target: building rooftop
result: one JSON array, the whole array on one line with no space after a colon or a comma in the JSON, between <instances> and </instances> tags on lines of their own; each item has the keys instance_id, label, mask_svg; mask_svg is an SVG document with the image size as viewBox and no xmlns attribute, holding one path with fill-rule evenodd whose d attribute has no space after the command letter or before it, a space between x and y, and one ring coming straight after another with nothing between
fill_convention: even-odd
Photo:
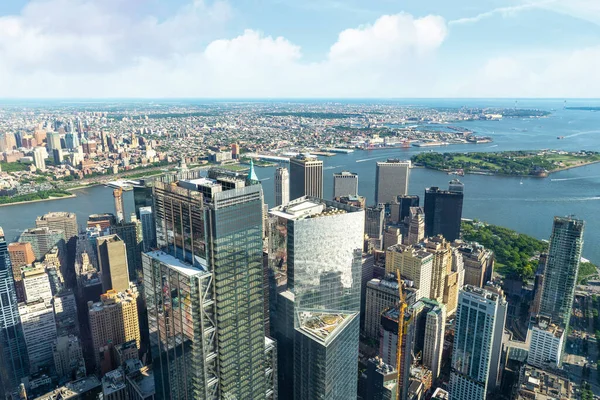
<instances>
[{"instance_id":1,"label":"building rooftop","mask_svg":"<svg viewBox=\"0 0 600 400\"><path fill-rule=\"evenodd\" d=\"M521 370L519 381L519 387L516 399L519 400L523 399L549 400L568 399L573 398L572 386L568 378L549 373L526 364Z\"/></svg>"},{"instance_id":2,"label":"building rooftop","mask_svg":"<svg viewBox=\"0 0 600 400\"><path fill-rule=\"evenodd\" d=\"M190 277L207 272L206 268L202 269L194 266L160 250L157 250L145 253L150 257L166 265L170 268L188 277Z\"/></svg>"},{"instance_id":3,"label":"building rooftop","mask_svg":"<svg viewBox=\"0 0 600 400\"><path fill-rule=\"evenodd\" d=\"M533 326L533 328L547 332L553 334L556 338L560 338L564 333L564 329L555 324L551 323L551 318L544 316L538 316Z\"/></svg>"},{"instance_id":4,"label":"building rooftop","mask_svg":"<svg viewBox=\"0 0 600 400\"><path fill-rule=\"evenodd\" d=\"M493 301L497 301L499 297L498 294L492 292L488 290L484 289L471 285L465 285L462 290L464 292L476 295L481 298L484 299Z\"/></svg>"},{"instance_id":5,"label":"building rooftop","mask_svg":"<svg viewBox=\"0 0 600 400\"><path fill-rule=\"evenodd\" d=\"M449 398L449 393L441 388L436 388L432 396L431 400L448 400Z\"/></svg>"},{"instance_id":6,"label":"building rooftop","mask_svg":"<svg viewBox=\"0 0 600 400\"><path fill-rule=\"evenodd\" d=\"M298 314L300 328L323 343L324 342L338 332L340 327L345 326L348 321L356 314L352 314L316 312L300 311Z\"/></svg>"},{"instance_id":7,"label":"building rooftop","mask_svg":"<svg viewBox=\"0 0 600 400\"><path fill-rule=\"evenodd\" d=\"M424 247L420 244L407 245L403 244L397 244L390 247L386 250L398 253L408 253L414 258L418 258L424 260L428 258L433 258L432 254L424 250Z\"/></svg>"},{"instance_id":8,"label":"building rooftop","mask_svg":"<svg viewBox=\"0 0 600 400\"><path fill-rule=\"evenodd\" d=\"M130 373L127 377L127 379L141 396L143 398L147 398L151 396L155 393L155 383L154 378L153 371L151 367L145 366L136 371Z\"/></svg>"},{"instance_id":9,"label":"building rooftop","mask_svg":"<svg viewBox=\"0 0 600 400\"><path fill-rule=\"evenodd\" d=\"M101 384L97 377L91 375L84 378L68 383L62 387L58 388L35 399L36 400L65 400L82 398L84 394L98 388Z\"/></svg>"},{"instance_id":10,"label":"building rooftop","mask_svg":"<svg viewBox=\"0 0 600 400\"><path fill-rule=\"evenodd\" d=\"M348 213L349 212L362 211L359 208L336 202L328 201L311 197L305 196L294 200L285 205L276 207L270 210L270 214L290 220L299 220L309 218L316 218Z\"/></svg>"},{"instance_id":11,"label":"building rooftop","mask_svg":"<svg viewBox=\"0 0 600 400\"><path fill-rule=\"evenodd\" d=\"M122 368L117 369L106 373L102 380L103 394L106 396L124 390L125 386L126 386L124 378Z\"/></svg>"}]
</instances>

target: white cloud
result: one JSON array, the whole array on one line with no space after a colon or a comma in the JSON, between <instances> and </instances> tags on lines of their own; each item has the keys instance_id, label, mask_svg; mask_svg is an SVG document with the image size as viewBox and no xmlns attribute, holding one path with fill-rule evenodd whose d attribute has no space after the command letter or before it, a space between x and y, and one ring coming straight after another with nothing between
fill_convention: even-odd
<instances>
[{"instance_id":1,"label":"white cloud","mask_svg":"<svg viewBox=\"0 0 600 400\"><path fill-rule=\"evenodd\" d=\"M449 21L449 25L459 25L476 23L489 18L499 15L503 17L510 17L524 11L548 7L559 0L543 0L545 1L527 2L523 4L504 7L500 7L484 12L472 17L468 17L460 18L455 20Z\"/></svg>"}]
</instances>

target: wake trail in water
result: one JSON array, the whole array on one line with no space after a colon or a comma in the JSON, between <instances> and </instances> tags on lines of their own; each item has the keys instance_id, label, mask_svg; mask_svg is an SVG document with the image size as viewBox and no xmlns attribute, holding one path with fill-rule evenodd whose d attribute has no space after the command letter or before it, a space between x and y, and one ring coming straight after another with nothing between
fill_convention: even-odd
<instances>
[{"instance_id":1,"label":"wake trail in water","mask_svg":"<svg viewBox=\"0 0 600 400\"><path fill-rule=\"evenodd\" d=\"M331 166L323 168L323 170L328 170L340 168L345 166L343 165L338 165L336 166Z\"/></svg>"},{"instance_id":2,"label":"wake trail in water","mask_svg":"<svg viewBox=\"0 0 600 400\"><path fill-rule=\"evenodd\" d=\"M600 177L600 175L596 175L592 176L581 177L565 178L554 178L549 181L553 182L564 181L578 180L585 179L596 178Z\"/></svg>"},{"instance_id":3,"label":"wake trail in water","mask_svg":"<svg viewBox=\"0 0 600 400\"><path fill-rule=\"evenodd\" d=\"M489 146L486 148L493 148L498 147L497 143L496 145Z\"/></svg>"},{"instance_id":4,"label":"wake trail in water","mask_svg":"<svg viewBox=\"0 0 600 400\"><path fill-rule=\"evenodd\" d=\"M261 182L266 181L272 179L269 177L267 178L265 178L260 180Z\"/></svg>"},{"instance_id":5,"label":"wake trail in water","mask_svg":"<svg viewBox=\"0 0 600 400\"><path fill-rule=\"evenodd\" d=\"M390 156L384 156L382 157L377 157L364 159L358 160L356 160L356 163L359 163L373 160L382 159L388 158Z\"/></svg>"},{"instance_id":6,"label":"wake trail in water","mask_svg":"<svg viewBox=\"0 0 600 400\"><path fill-rule=\"evenodd\" d=\"M565 138L569 138L576 137L578 136L591 134L596 133L600 133L600 131L598 130L594 130L590 131L586 131L580 132L573 134L565 136Z\"/></svg>"}]
</instances>

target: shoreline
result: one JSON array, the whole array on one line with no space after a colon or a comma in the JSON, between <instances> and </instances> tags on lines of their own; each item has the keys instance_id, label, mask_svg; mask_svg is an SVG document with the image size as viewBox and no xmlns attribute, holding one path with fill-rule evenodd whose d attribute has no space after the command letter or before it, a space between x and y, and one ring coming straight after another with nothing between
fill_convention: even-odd
<instances>
[{"instance_id":1,"label":"shoreline","mask_svg":"<svg viewBox=\"0 0 600 400\"><path fill-rule=\"evenodd\" d=\"M78 197L74 194L70 194L72 195L67 195L59 197L50 197L46 199L39 199L26 201L22 201L14 202L10 203L0 204L0 207L4 207L16 205L21 205L25 204L41 202L66 199L73 198L74 198Z\"/></svg>"}]
</instances>

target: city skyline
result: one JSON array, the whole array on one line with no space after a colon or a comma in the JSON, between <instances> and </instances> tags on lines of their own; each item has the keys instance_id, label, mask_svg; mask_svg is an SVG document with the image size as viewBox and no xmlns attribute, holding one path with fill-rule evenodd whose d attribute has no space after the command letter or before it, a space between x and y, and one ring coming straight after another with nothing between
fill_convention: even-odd
<instances>
[{"instance_id":1,"label":"city skyline","mask_svg":"<svg viewBox=\"0 0 600 400\"><path fill-rule=\"evenodd\" d=\"M415 1L402 3L386 0L375 0L366 4L356 0L318 2L314 1L280 0L237 2L222 0L179 0L171 2L126 2L91 0L29 0L0 4L0 73L12 77L1 86L0 97L52 98L87 97L92 93L99 97L269 97L595 97L599 91L598 81L588 79L598 67L599 53L600 10L592 0L496 0L492 2L465 0L451 4L438 0L425 4ZM316 29L307 32L304 27L312 21ZM81 23L79 15L88 15L86 24Z\"/></svg>"}]
</instances>

